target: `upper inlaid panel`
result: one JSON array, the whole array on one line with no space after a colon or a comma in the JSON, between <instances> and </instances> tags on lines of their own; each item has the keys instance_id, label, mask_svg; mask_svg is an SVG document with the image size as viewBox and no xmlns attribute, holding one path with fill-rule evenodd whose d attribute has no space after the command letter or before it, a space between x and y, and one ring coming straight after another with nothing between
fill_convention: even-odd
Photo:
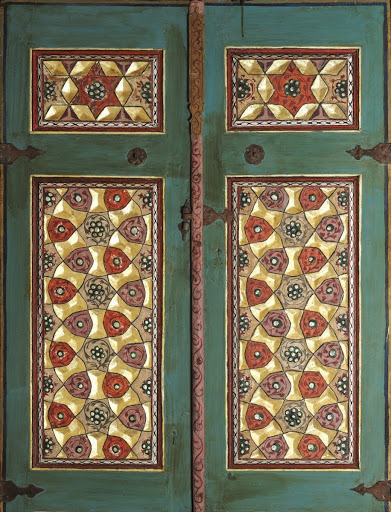
<instances>
[{"instance_id":1,"label":"upper inlaid panel","mask_svg":"<svg viewBox=\"0 0 391 512\"><path fill-rule=\"evenodd\" d=\"M158 178L51 178L33 177L32 240L32 359L33 467L78 468L162 468L161 346L162 342L162 251L163 181Z\"/></svg>"},{"instance_id":2,"label":"upper inlaid panel","mask_svg":"<svg viewBox=\"0 0 391 512\"><path fill-rule=\"evenodd\" d=\"M229 48L227 52L227 130L252 130L257 131L274 130L358 130L359 123L359 49L353 49L238 48Z\"/></svg>"},{"instance_id":3,"label":"upper inlaid panel","mask_svg":"<svg viewBox=\"0 0 391 512\"><path fill-rule=\"evenodd\" d=\"M163 50L32 50L32 131L78 132L82 131L109 132L163 132Z\"/></svg>"}]
</instances>

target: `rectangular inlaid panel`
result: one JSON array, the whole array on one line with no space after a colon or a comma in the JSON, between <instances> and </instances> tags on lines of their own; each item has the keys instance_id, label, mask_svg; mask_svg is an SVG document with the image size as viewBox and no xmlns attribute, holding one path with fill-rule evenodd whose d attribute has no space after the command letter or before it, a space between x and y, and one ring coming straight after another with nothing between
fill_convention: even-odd
<instances>
[{"instance_id":1,"label":"rectangular inlaid panel","mask_svg":"<svg viewBox=\"0 0 391 512\"><path fill-rule=\"evenodd\" d=\"M228 130L253 130L257 131L270 130L357 130L359 126L359 49L352 49L242 48L228 48L227 53L227 114Z\"/></svg>"},{"instance_id":2,"label":"rectangular inlaid panel","mask_svg":"<svg viewBox=\"0 0 391 512\"><path fill-rule=\"evenodd\" d=\"M32 51L32 131L43 131L68 132L72 131L125 132L163 132L163 50L69 50L37 49Z\"/></svg>"},{"instance_id":3,"label":"rectangular inlaid panel","mask_svg":"<svg viewBox=\"0 0 391 512\"><path fill-rule=\"evenodd\" d=\"M162 468L162 425L161 380L163 264L162 258L163 202L163 180L158 178L96 178L34 177L32 184L32 394L33 466L63 468Z\"/></svg>"},{"instance_id":4,"label":"rectangular inlaid panel","mask_svg":"<svg viewBox=\"0 0 391 512\"><path fill-rule=\"evenodd\" d=\"M352 468L358 465L358 263L359 177L228 178L229 206L235 215L228 234L228 362L229 388L228 431L229 466L233 468Z\"/></svg>"}]
</instances>

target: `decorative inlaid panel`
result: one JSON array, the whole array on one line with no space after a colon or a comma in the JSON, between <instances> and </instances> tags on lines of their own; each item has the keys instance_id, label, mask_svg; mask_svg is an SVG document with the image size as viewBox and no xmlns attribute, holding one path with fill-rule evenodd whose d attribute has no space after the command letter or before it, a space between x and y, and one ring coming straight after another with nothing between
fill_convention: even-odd
<instances>
[{"instance_id":1,"label":"decorative inlaid panel","mask_svg":"<svg viewBox=\"0 0 391 512\"><path fill-rule=\"evenodd\" d=\"M352 49L242 48L229 48L227 52L227 114L228 130L324 130L328 129L339 130L357 130L359 126L359 49Z\"/></svg>"},{"instance_id":2,"label":"decorative inlaid panel","mask_svg":"<svg viewBox=\"0 0 391 512\"><path fill-rule=\"evenodd\" d=\"M120 132L125 131L148 132L163 132L163 50L32 50L32 131L99 131Z\"/></svg>"},{"instance_id":3,"label":"decorative inlaid panel","mask_svg":"<svg viewBox=\"0 0 391 512\"><path fill-rule=\"evenodd\" d=\"M229 205L235 215L228 234L228 280L229 454L229 466L236 468L357 468L358 458L358 256L359 246L358 231L359 177L255 178L228 178Z\"/></svg>"},{"instance_id":4,"label":"decorative inlaid panel","mask_svg":"<svg viewBox=\"0 0 391 512\"><path fill-rule=\"evenodd\" d=\"M34 177L32 195L33 236L32 241L32 355L33 465L37 467L160 468L162 464L161 368L163 263L162 258L162 179Z\"/></svg>"}]
</instances>

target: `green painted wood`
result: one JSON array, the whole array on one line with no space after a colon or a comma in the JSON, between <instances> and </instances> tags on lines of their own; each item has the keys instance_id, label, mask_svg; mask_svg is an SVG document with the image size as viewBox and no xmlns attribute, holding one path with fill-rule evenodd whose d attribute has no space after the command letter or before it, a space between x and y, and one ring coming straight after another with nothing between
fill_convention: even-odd
<instances>
[{"instance_id":1,"label":"green painted wood","mask_svg":"<svg viewBox=\"0 0 391 512\"><path fill-rule=\"evenodd\" d=\"M189 193L189 143L187 134L186 47L186 7L157 8L61 5L51 6L14 5L7 7L7 31L6 138L20 148L30 144L45 150L46 154L31 162L21 158L7 170L7 258L6 276L7 296L7 428L6 432L7 460L6 477L21 485L30 482L44 488L45 492L32 499L19 497L7 506L7 512L125 512L187 511L191 510L190 417L190 340L189 244L182 242L178 227L180 207ZM166 264L165 312L164 393L165 472L127 471L45 471L29 469L30 448L29 442L29 178L32 173L38 174L128 176L165 176L166 230L165 258ZM166 52L166 135L126 135L28 134L29 96L29 51L31 47L88 48L164 48ZM129 166L126 157L128 151L136 146L144 147L148 155L147 163L138 167Z\"/></svg>"},{"instance_id":2,"label":"green painted wood","mask_svg":"<svg viewBox=\"0 0 391 512\"><path fill-rule=\"evenodd\" d=\"M210 6L205 7L206 25L206 90L204 147L206 203L220 212L225 206L225 175L317 175L361 174L363 187L361 245L362 296L361 306L362 346L361 392L362 400L361 471L230 471L226 471L225 378L225 280L225 238L223 224L219 221L205 229L206 396L207 512L300 512L308 511L331 512L375 512L384 510L384 505L369 495L363 497L348 490L361 482L371 484L384 479L385 457L385 407L384 384L385 334L385 167L369 159L358 162L345 152L358 144L369 148L384 140L384 112L383 25L385 12L382 6L244 6L245 37L241 38L240 7ZM362 132L262 133L225 133L224 62L224 47L229 46L362 46ZM261 166L248 165L242 155L249 144L260 144L267 153Z\"/></svg>"}]
</instances>

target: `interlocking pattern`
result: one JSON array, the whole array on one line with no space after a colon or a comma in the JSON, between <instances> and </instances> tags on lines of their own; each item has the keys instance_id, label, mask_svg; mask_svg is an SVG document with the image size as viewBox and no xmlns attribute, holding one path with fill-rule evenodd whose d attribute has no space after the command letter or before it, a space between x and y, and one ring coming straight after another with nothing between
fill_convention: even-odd
<instances>
[{"instance_id":1,"label":"interlocking pattern","mask_svg":"<svg viewBox=\"0 0 391 512\"><path fill-rule=\"evenodd\" d=\"M262 49L231 48L227 50L227 110L228 130L284 130L359 129L359 70L357 49Z\"/></svg>"},{"instance_id":2,"label":"interlocking pattern","mask_svg":"<svg viewBox=\"0 0 391 512\"><path fill-rule=\"evenodd\" d=\"M162 179L117 179L108 181L93 178L75 181L67 178L51 179L33 178L33 286L32 305L33 339L33 466L46 467L161 467L161 400L162 262Z\"/></svg>"},{"instance_id":3,"label":"interlocking pattern","mask_svg":"<svg viewBox=\"0 0 391 512\"><path fill-rule=\"evenodd\" d=\"M345 177L341 179L270 178L229 179L229 197L234 219L229 235L229 290L228 311L229 333L229 449L230 467L295 467L357 467L358 383L357 379L358 327L358 177Z\"/></svg>"},{"instance_id":4,"label":"interlocking pattern","mask_svg":"<svg viewBox=\"0 0 391 512\"><path fill-rule=\"evenodd\" d=\"M32 50L32 131L120 131L159 132L163 131L163 50L112 50L108 51L98 50Z\"/></svg>"}]
</instances>

